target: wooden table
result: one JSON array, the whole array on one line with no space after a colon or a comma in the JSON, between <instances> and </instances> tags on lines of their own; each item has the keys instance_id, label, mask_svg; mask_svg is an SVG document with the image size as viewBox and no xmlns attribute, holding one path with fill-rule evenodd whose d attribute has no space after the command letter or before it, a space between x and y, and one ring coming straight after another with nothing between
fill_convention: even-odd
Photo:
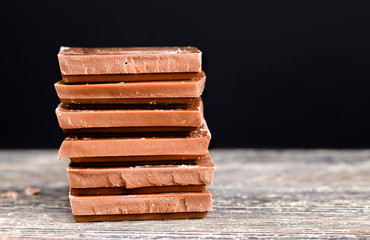
<instances>
[{"instance_id":1,"label":"wooden table","mask_svg":"<svg viewBox=\"0 0 370 240\"><path fill-rule=\"evenodd\" d=\"M204 220L179 220L157 221L75 223L71 214L68 199L68 186L65 169L67 164L65 161L58 161L56 150L37 150L11 151L1 150L0 155L0 194L12 190L20 193L18 200L0 199L0 238L34 238L39 239L48 238L86 238L90 239L115 238L159 238L163 239L234 238L260 237L265 238L370 238L370 151L274 151L234 150L215 150L211 151L217 166L214 183L210 188L214 201L214 210ZM28 196L23 193L24 189L28 186L42 188L40 195Z\"/></svg>"}]
</instances>

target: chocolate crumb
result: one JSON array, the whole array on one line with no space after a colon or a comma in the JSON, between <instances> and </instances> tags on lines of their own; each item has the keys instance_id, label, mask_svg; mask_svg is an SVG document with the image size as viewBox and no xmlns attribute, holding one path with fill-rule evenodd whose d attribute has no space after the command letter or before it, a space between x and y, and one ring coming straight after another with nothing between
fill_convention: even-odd
<instances>
[{"instance_id":1,"label":"chocolate crumb","mask_svg":"<svg viewBox=\"0 0 370 240\"><path fill-rule=\"evenodd\" d=\"M39 194L41 190L38 188L33 188L30 187L26 188L24 192L25 192L25 194L29 196L38 194L38 192Z\"/></svg>"},{"instance_id":2,"label":"chocolate crumb","mask_svg":"<svg viewBox=\"0 0 370 240\"><path fill-rule=\"evenodd\" d=\"M18 193L13 191L9 191L7 192L2 194L1 197L2 198L10 198L16 200L18 197Z\"/></svg>"}]
</instances>

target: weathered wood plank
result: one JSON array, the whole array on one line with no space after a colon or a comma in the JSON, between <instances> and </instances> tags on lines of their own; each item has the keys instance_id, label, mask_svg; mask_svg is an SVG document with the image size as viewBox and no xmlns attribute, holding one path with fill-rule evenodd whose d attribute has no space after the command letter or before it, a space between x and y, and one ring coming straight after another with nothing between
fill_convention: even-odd
<instances>
[{"instance_id":1,"label":"weathered wood plank","mask_svg":"<svg viewBox=\"0 0 370 240\"><path fill-rule=\"evenodd\" d=\"M67 163L57 160L56 150L38 151L9 151L1 150L0 155L0 194L10 190L20 192L18 200L0 199L0 238L33 238L38 239L63 238L86 238L90 239L131 238L192 239L203 238L283 238L288 239L317 238L370 238L370 151L263 151L241 150L213 150L212 154L217 166L214 184L210 189L214 197L214 211L202 220L185 220L89 223L74 223L70 210L67 193L68 187L65 169ZM29 186L41 188L43 192L34 196L26 196L22 191Z\"/></svg>"}]
</instances>

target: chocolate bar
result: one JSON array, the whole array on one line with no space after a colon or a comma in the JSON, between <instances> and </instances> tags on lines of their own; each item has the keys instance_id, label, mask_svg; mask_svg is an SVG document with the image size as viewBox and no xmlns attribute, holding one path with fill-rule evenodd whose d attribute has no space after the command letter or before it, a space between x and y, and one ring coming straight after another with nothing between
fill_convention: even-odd
<instances>
[{"instance_id":1,"label":"chocolate bar","mask_svg":"<svg viewBox=\"0 0 370 240\"><path fill-rule=\"evenodd\" d=\"M85 75L108 74L131 74L154 73L201 72L201 53L196 47L147 47L125 48L91 48L61 47L58 56L60 68L62 75Z\"/></svg>"},{"instance_id":2,"label":"chocolate bar","mask_svg":"<svg viewBox=\"0 0 370 240\"><path fill-rule=\"evenodd\" d=\"M212 196L205 186L212 183L215 166L208 152L208 148L211 136L203 115L203 104L201 98L205 85L206 77L201 68L201 52L194 47L149 47L127 48L95 48L61 47L58 56L62 79L54 85L61 103L56 110L59 125L69 136L63 142L59 150L58 158L69 158L71 162L67 170L70 187L69 200L76 222L167 219L204 218L212 208Z\"/></svg>"},{"instance_id":3,"label":"chocolate bar","mask_svg":"<svg viewBox=\"0 0 370 240\"><path fill-rule=\"evenodd\" d=\"M144 132L139 128L144 127L151 127L151 130L158 132L154 127L162 127L158 130L167 130L166 132L171 131L171 128L163 129L163 127L191 127L196 128L202 126L203 106L202 102L199 97L196 102L185 109L132 109L88 110L82 110L68 109L62 104L56 109L56 113L60 127L66 132L71 133L76 132L83 133L86 128L90 133L95 131L112 132L126 132L125 129L127 126L129 132L136 131ZM146 130L144 131L149 131L150 128Z\"/></svg>"},{"instance_id":4,"label":"chocolate bar","mask_svg":"<svg viewBox=\"0 0 370 240\"><path fill-rule=\"evenodd\" d=\"M129 156L133 157L142 156L173 156L173 158L191 156L198 158L203 156L208 152L208 148L211 136L205 121L203 126L192 132L187 137L167 137L129 138L125 137L107 138L73 138L69 137L64 140L59 150L58 158L67 157L73 161L74 158L119 157Z\"/></svg>"},{"instance_id":5,"label":"chocolate bar","mask_svg":"<svg viewBox=\"0 0 370 240\"><path fill-rule=\"evenodd\" d=\"M168 136L177 137L185 137L189 135L192 131L196 131L197 127L182 127L170 126L166 127L160 126L155 127L120 127L98 128L91 128L69 129L63 129L64 132L70 134L71 137L86 137L84 138L93 137L164 137Z\"/></svg>"},{"instance_id":6,"label":"chocolate bar","mask_svg":"<svg viewBox=\"0 0 370 240\"><path fill-rule=\"evenodd\" d=\"M120 99L123 103L125 100L130 99L131 103L135 103L135 99L158 99L165 98L169 99L174 98L188 98L199 97L203 92L205 84L205 76L204 74L199 78L194 79L187 81L169 81L147 82L104 83L98 84L78 84L68 85L60 81L54 85L58 95L62 103L88 104L86 103L97 104L101 103L105 104L109 103L108 99L112 99L114 103L119 103Z\"/></svg>"},{"instance_id":7,"label":"chocolate bar","mask_svg":"<svg viewBox=\"0 0 370 240\"><path fill-rule=\"evenodd\" d=\"M129 189L124 187L113 187L91 188L71 188L70 191L71 195L121 195L140 194L163 193L187 192L201 192L205 189L205 185L188 185L184 186L172 186L150 187L146 187Z\"/></svg>"},{"instance_id":8,"label":"chocolate bar","mask_svg":"<svg viewBox=\"0 0 370 240\"><path fill-rule=\"evenodd\" d=\"M106 215L74 215L74 218L76 222L87 222L108 221L127 221L150 220L159 220L182 219L200 219L205 218L206 214L207 216L208 211L204 212L192 212L170 213L161 213L139 214L128 214Z\"/></svg>"},{"instance_id":9,"label":"chocolate bar","mask_svg":"<svg viewBox=\"0 0 370 240\"><path fill-rule=\"evenodd\" d=\"M130 166L133 164L139 163L138 166L147 165L152 165L175 164L188 164L196 160L205 156L208 152L208 150L203 154L197 154L189 155L191 154L183 155L164 155L142 156L127 156L105 157L68 157L71 162L79 164L79 166L84 167L104 166L108 164L110 166Z\"/></svg>"},{"instance_id":10,"label":"chocolate bar","mask_svg":"<svg viewBox=\"0 0 370 240\"><path fill-rule=\"evenodd\" d=\"M73 215L76 216L99 215L145 214L172 213L195 212L206 212L212 209L211 193L206 189L201 192L171 193L139 194L127 195L109 195L87 196L81 196L69 195Z\"/></svg>"},{"instance_id":11,"label":"chocolate bar","mask_svg":"<svg viewBox=\"0 0 370 240\"><path fill-rule=\"evenodd\" d=\"M70 186L72 188L92 188L115 187L126 187L127 189L160 186L172 186L195 185L201 185L212 184L213 175L215 168L215 166L209 154L208 154L203 158L199 159L195 165L152 165L128 167L104 167L86 168L70 166L67 169Z\"/></svg>"},{"instance_id":12,"label":"chocolate bar","mask_svg":"<svg viewBox=\"0 0 370 240\"><path fill-rule=\"evenodd\" d=\"M96 101L91 99L78 99L78 103L72 99L63 99L63 105L70 109L88 109L92 110L99 109L184 109L195 103L197 100L197 98L116 98L114 99L108 98L106 99L96 99Z\"/></svg>"},{"instance_id":13,"label":"chocolate bar","mask_svg":"<svg viewBox=\"0 0 370 240\"><path fill-rule=\"evenodd\" d=\"M168 164L172 165L174 164L178 165L183 164L195 164L196 160L205 156L209 152L207 151L203 154L196 154L190 155L192 154L182 155L170 155L136 156L126 156L104 157L70 157L71 162L79 166L83 167L106 166L130 166L134 165L138 166L147 165L161 165Z\"/></svg>"},{"instance_id":14,"label":"chocolate bar","mask_svg":"<svg viewBox=\"0 0 370 240\"><path fill-rule=\"evenodd\" d=\"M69 84L74 83L103 83L124 82L128 82L135 81L133 82L144 81L163 81L184 80L188 80L201 77L205 73L201 72L189 72L187 73L157 73L153 74L149 73L139 74L115 74L93 75L63 75L62 81Z\"/></svg>"}]
</instances>

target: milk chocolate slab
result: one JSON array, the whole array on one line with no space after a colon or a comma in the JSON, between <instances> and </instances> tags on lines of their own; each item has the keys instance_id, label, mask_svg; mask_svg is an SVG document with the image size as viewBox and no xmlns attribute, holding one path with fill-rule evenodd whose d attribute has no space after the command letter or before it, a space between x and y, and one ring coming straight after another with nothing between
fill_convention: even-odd
<instances>
[{"instance_id":1,"label":"milk chocolate slab","mask_svg":"<svg viewBox=\"0 0 370 240\"><path fill-rule=\"evenodd\" d=\"M187 137L160 137L138 138L117 137L115 138L73 138L67 137L63 142L59 150L58 158L67 157L71 159L76 158L99 157L146 156L173 156L175 160L178 157L196 156L200 157L203 156L208 152L208 148L211 136L205 121L203 126L195 131L191 132Z\"/></svg>"},{"instance_id":2,"label":"milk chocolate slab","mask_svg":"<svg viewBox=\"0 0 370 240\"><path fill-rule=\"evenodd\" d=\"M88 99L90 99L90 103L98 104L99 100L104 100L105 105L108 99L131 99L132 102L135 99L143 99L178 98L188 98L199 97L203 92L205 84L205 77L204 73L201 77L193 79L189 81L167 81L145 82L128 82L112 83L90 84L78 84L68 85L61 81L58 82L54 85L58 95L62 103L81 103L86 104ZM83 99L83 102L79 102L79 99Z\"/></svg>"},{"instance_id":3,"label":"milk chocolate slab","mask_svg":"<svg viewBox=\"0 0 370 240\"><path fill-rule=\"evenodd\" d=\"M192 72L201 72L201 53L196 47L144 47L122 48L88 48L66 47L61 47L58 56L60 68L62 75L86 75L109 74L131 74L154 73L169 73Z\"/></svg>"},{"instance_id":4,"label":"milk chocolate slab","mask_svg":"<svg viewBox=\"0 0 370 240\"><path fill-rule=\"evenodd\" d=\"M190 72L188 73L160 73L150 74L152 73L146 74L115 74L93 75L63 75L62 81L67 84L80 83L101 83L105 82L106 83L121 82L144 81L161 81L184 80L189 80L200 77L205 74L202 72L196 73Z\"/></svg>"},{"instance_id":5,"label":"milk chocolate slab","mask_svg":"<svg viewBox=\"0 0 370 240\"><path fill-rule=\"evenodd\" d=\"M200 192L205 189L205 185L188 185L186 186L173 186L151 187L146 187L140 188L128 189L124 187L114 187L92 188L71 188L70 191L71 195L119 195L142 194L162 193L179 192Z\"/></svg>"},{"instance_id":6,"label":"milk chocolate slab","mask_svg":"<svg viewBox=\"0 0 370 240\"><path fill-rule=\"evenodd\" d=\"M159 160L155 159L157 160L143 161L129 161L103 162L73 162L71 161L72 166L77 167L85 167L89 168L94 167L122 167L127 166L131 167L135 166L156 165L195 165L198 159L177 160Z\"/></svg>"},{"instance_id":7,"label":"milk chocolate slab","mask_svg":"<svg viewBox=\"0 0 370 240\"><path fill-rule=\"evenodd\" d=\"M212 206L212 197L209 191L206 189L201 192L168 193L145 194L123 195L111 195L89 196L77 196L69 195L73 215L77 216L82 215L82 216L91 215L110 215L133 214L183 213L186 212L206 212L211 210Z\"/></svg>"},{"instance_id":8,"label":"milk chocolate slab","mask_svg":"<svg viewBox=\"0 0 370 240\"><path fill-rule=\"evenodd\" d=\"M125 133L124 128L141 127L198 127L202 126L203 106L202 102L199 97L197 102L185 109L148 109L140 110L136 109L96 110L82 110L68 109L62 104L56 109L56 113L60 127L65 130L77 129L77 131L81 133L85 129L89 129L88 132L94 131L97 128L103 128L104 132L108 131L112 132L112 130L107 130L107 128L117 128L117 131ZM170 128L166 130L171 132ZM133 128L128 130L132 132Z\"/></svg>"},{"instance_id":9,"label":"milk chocolate slab","mask_svg":"<svg viewBox=\"0 0 370 240\"><path fill-rule=\"evenodd\" d=\"M81 136L86 137L149 137L170 136L168 135L179 137L185 137L189 135L191 131L195 131L198 127L172 127L174 126L166 127L158 126L156 127L120 127L98 128L92 128L70 129L63 129L63 131L73 137L77 137Z\"/></svg>"},{"instance_id":10,"label":"milk chocolate slab","mask_svg":"<svg viewBox=\"0 0 370 240\"><path fill-rule=\"evenodd\" d=\"M205 218L208 212L186 212L184 213L162 213L140 214L129 214L107 215L74 215L74 218L76 222L88 222L109 221L127 221L150 220L166 220L173 219L171 220L178 219L200 219Z\"/></svg>"},{"instance_id":11,"label":"milk chocolate slab","mask_svg":"<svg viewBox=\"0 0 370 240\"><path fill-rule=\"evenodd\" d=\"M176 164L174 165L187 164L195 164L197 160L205 156L207 154L197 154L193 155L165 155L143 156L127 156L105 157L70 157L71 162L81 167L107 166L130 166L153 165Z\"/></svg>"},{"instance_id":12,"label":"milk chocolate slab","mask_svg":"<svg viewBox=\"0 0 370 240\"><path fill-rule=\"evenodd\" d=\"M89 188L120 187L124 187L128 189L150 187L196 185L203 185L212 184L213 175L215 168L215 166L209 154L208 154L203 158L198 160L196 165L152 165L129 167L108 167L86 168L69 166L67 169L68 177L71 188Z\"/></svg>"},{"instance_id":13,"label":"milk chocolate slab","mask_svg":"<svg viewBox=\"0 0 370 240\"><path fill-rule=\"evenodd\" d=\"M105 99L94 99L96 100L88 99L78 99L78 102L72 99L60 99L60 101L71 109L136 109L153 109L158 108L165 109L169 108L173 109L180 108L184 109L185 108L197 101L196 98L107 98Z\"/></svg>"}]
</instances>

